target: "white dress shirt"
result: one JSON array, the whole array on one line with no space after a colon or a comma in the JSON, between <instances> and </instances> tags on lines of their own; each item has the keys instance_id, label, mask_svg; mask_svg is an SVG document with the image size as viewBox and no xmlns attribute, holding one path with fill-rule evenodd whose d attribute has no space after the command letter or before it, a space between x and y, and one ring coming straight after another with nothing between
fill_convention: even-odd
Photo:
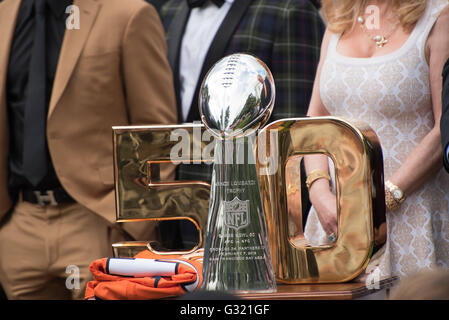
<instances>
[{"instance_id":1,"label":"white dress shirt","mask_svg":"<svg viewBox=\"0 0 449 320\"><path fill-rule=\"evenodd\" d=\"M180 91L182 107L182 121L184 122L188 115L192 101L199 97L193 97L196 87L198 81L202 81L202 79L198 79L200 75L204 61L210 46L220 26L232 5L235 0L225 0L224 4L219 8L210 1L202 7L192 9L188 20L181 45L180 64Z\"/></svg>"}]
</instances>

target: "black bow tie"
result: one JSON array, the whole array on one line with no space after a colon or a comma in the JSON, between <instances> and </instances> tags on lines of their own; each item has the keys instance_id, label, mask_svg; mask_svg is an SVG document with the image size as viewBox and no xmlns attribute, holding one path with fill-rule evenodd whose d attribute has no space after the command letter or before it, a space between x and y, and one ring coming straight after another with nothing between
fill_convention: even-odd
<instances>
[{"instance_id":1,"label":"black bow tie","mask_svg":"<svg viewBox=\"0 0 449 320\"><path fill-rule=\"evenodd\" d=\"M209 0L187 0L188 6L191 8L201 7ZM219 7L223 6L224 0L211 0L211 2L212 2Z\"/></svg>"}]
</instances>

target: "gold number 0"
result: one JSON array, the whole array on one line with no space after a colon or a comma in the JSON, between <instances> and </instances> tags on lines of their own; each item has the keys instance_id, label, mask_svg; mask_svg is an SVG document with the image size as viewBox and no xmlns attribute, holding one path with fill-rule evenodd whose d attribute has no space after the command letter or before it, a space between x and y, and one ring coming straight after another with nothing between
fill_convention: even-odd
<instances>
[{"instance_id":1,"label":"gold number 0","mask_svg":"<svg viewBox=\"0 0 449 320\"><path fill-rule=\"evenodd\" d=\"M333 117L281 120L270 124L261 131L267 138L266 144L269 149L272 142L277 143L280 151L278 155L279 170L273 175L260 175L260 183L275 273L278 281L288 283L343 282L351 280L365 269L374 250L385 242L385 212L383 182L383 165L381 149L378 138L371 129L361 124L357 127L344 120ZM336 242L331 245L318 247L294 245L288 236L287 205L287 189L284 177L286 163L292 157L308 154L325 154L333 160L335 167L338 222L338 237Z\"/></svg>"}]
</instances>

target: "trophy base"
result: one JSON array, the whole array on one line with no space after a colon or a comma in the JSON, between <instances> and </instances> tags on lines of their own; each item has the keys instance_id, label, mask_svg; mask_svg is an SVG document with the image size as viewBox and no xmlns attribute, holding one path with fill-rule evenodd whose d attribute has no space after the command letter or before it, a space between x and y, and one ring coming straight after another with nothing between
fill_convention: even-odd
<instances>
[{"instance_id":1,"label":"trophy base","mask_svg":"<svg viewBox=\"0 0 449 320\"><path fill-rule=\"evenodd\" d=\"M227 291L228 293L235 294L247 294L256 293L254 294L261 293L276 293L277 291L277 289L267 289L263 290L231 290Z\"/></svg>"},{"instance_id":2,"label":"trophy base","mask_svg":"<svg viewBox=\"0 0 449 320\"><path fill-rule=\"evenodd\" d=\"M203 284L202 289L206 291L214 291L225 292L233 294L265 293L273 293L277 292L277 285L275 281L271 277L266 279L254 278L251 279L251 276L247 274L242 276L242 274L228 274L226 278L220 277L216 278L211 274L206 273L203 279ZM264 270L263 274L266 273L270 270ZM254 273L258 273L257 269L254 269Z\"/></svg>"},{"instance_id":3,"label":"trophy base","mask_svg":"<svg viewBox=\"0 0 449 320\"><path fill-rule=\"evenodd\" d=\"M253 294L262 293L260 294L267 293L275 293L277 292L277 288L259 289L211 289L206 287L202 289L206 291L218 291L225 292L231 294Z\"/></svg>"}]
</instances>

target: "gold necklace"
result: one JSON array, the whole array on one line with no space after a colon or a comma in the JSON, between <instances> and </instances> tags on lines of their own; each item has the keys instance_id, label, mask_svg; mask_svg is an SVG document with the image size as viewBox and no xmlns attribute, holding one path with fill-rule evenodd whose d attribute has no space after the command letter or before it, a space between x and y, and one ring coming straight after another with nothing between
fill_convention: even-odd
<instances>
[{"instance_id":1,"label":"gold necklace","mask_svg":"<svg viewBox=\"0 0 449 320\"><path fill-rule=\"evenodd\" d=\"M393 34L397 27L399 23L399 19L396 19L396 22L392 25L390 29L386 34L382 35L378 34L374 36L372 35L366 27L365 23L365 19L361 16L357 17L357 21L361 27L362 31L372 40L375 42L377 47L380 48L384 47L388 42L388 38Z\"/></svg>"}]
</instances>

